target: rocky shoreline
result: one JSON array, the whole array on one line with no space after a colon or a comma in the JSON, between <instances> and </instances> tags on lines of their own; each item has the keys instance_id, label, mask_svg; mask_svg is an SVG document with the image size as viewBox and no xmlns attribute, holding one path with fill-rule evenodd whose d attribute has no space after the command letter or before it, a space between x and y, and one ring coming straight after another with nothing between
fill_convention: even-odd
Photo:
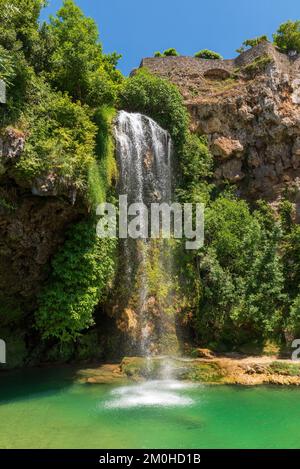
<instances>
[{"instance_id":1,"label":"rocky shoreline","mask_svg":"<svg viewBox=\"0 0 300 469\"><path fill-rule=\"evenodd\" d=\"M91 384L122 384L150 379L169 378L185 381L189 381L210 384L231 384L251 386L256 385L293 385L300 386L300 363L287 359L281 359L274 356L265 356L253 357L237 356L233 358L226 356L209 358L188 358L174 357L170 358L162 357L154 357L150 359L142 357L126 357L118 364L104 364L99 367L80 369L77 375L80 382Z\"/></svg>"}]
</instances>

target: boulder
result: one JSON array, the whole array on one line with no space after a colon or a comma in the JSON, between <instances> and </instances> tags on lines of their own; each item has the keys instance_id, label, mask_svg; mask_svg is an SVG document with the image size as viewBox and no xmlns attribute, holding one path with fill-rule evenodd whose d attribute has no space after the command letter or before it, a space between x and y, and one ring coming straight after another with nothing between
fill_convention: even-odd
<instances>
[{"instance_id":1,"label":"boulder","mask_svg":"<svg viewBox=\"0 0 300 469\"><path fill-rule=\"evenodd\" d=\"M224 136L216 139L213 142L211 149L214 155L217 156L221 157L222 159L226 159L233 156L233 155L237 156L238 154L242 153L244 149L242 144L241 144L239 140L235 140Z\"/></svg>"}]
</instances>

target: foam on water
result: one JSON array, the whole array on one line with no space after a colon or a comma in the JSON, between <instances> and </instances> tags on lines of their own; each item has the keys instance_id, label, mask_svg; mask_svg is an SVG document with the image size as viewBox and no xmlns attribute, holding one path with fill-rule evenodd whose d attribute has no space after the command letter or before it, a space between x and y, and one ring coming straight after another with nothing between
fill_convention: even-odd
<instances>
[{"instance_id":1,"label":"foam on water","mask_svg":"<svg viewBox=\"0 0 300 469\"><path fill-rule=\"evenodd\" d=\"M141 384L130 386L123 386L112 391L111 396L105 404L105 408L129 408L149 406L160 407L185 406L193 404L194 400L182 394L183 391L191 387L192 385L172 380L153 380Z\"/></svg>"}]
</instances>

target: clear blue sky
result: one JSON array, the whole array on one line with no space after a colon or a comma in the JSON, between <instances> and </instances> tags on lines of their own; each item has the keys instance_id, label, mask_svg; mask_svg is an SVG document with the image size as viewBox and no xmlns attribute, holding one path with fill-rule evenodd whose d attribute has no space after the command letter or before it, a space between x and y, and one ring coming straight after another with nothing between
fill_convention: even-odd
<instances>
[{"instance_id":1,"label":"clear blue sky","mask_svg":"<svg viewBox=\"0 0 300 469\"><path fill-rule=\"evenodd\" d=\"M279 24L289 19L300 19L300 0L124 0L76 0L78 4L87 16L94 18L99 28L100 36L105 52L111 52L115 51L122 54L123 58L119 61L119 67L124 74L128 74L133 68L138 66L142 57L152 56L154 51L174 47L183 55L192 55L200 49L207 48L218 51L226 58L231 58L236 55L235 51L245 39L264 34L271 35L277 28ZM50 0L50 4L43 13L42 18L46 19L49 14L54 14L61 5L63 0Z\"/></svg>"}]
</instances>

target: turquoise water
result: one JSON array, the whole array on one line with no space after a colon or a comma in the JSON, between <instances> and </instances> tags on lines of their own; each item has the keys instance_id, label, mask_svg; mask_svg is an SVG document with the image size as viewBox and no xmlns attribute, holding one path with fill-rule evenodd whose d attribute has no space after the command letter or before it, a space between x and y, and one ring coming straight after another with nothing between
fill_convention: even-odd
<instances>
[{"instance_id":1,"label":"turquoise water","mask_svg":"<svg viewBox=\"0 0 300 469\"><path fill-rule=\"evenodd\" d=\"M0 374L0 419L1 425L0 448L300 448L300 389L277 387L237 387L193 385L180 384L173 381L157 382L121 387L81 384L74 381L74 372L69 369L57 369L53 370L32 370L25 373Z\"/></svg>"}]
</instances>

